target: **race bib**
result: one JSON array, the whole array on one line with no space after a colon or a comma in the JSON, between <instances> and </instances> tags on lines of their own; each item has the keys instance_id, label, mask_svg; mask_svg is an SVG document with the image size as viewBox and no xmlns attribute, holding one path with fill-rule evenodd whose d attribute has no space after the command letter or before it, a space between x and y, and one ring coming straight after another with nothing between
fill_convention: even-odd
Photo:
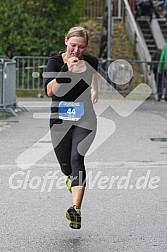
<instances>
[{"instance_id":1,"label":"race bib","mask_svg":"<svg viewBox=\"0 0 167 252\"><path fill-rule=\"evenodd\" d=\"M59 104L58 113L59 111L59 119L74 121L77 121L81 119L84 114L84 102L69 102L61 101Z\"/></svg>"}]
</instances>

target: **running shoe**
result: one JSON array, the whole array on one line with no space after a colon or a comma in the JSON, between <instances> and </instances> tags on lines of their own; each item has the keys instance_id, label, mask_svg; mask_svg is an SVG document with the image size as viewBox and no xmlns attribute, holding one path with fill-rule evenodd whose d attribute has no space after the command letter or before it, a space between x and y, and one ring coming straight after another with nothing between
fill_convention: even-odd
<instances>
[{"instance_id":1,"label":"running shoe","mask_svg":"<svg viewBox=\"0 0 167 252\"><path fill-rule=\"evenodd\" d=\"M69 226L70 227L73 229L80 229L81 227L81 213L80 208L75 205L74 205L68 209L66 213L66 218L70 221Z\"/></svg>"},{"instance_id":2,"label":"running shoe","mask_svg":"<svg viewBox=\"0 0 167 252\"><path fill-rule=\"evenodd\" d=\"M66 182L67 188L70 192L71 193L72 193L71 186L72 182L70 178L70 177L69 175L66 179Z\"/></svg>"}]
</instances>

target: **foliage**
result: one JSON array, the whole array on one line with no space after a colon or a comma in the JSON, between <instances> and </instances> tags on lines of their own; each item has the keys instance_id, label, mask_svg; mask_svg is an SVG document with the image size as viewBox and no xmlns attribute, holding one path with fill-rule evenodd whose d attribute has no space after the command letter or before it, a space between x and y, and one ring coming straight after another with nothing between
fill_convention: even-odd
<instances>
[{"instance_id":1,"label":"foliage","mask_svg":"<svg viewBox=\"0 0 167 252\"><path fill-rule=\"evenodd\" d=\"M47 56L53 55L59 51L64 49L64 36L65 34L71 26L75 26L79 23L79 19L83 10L82 1L80 0L68 0L64 1L60 0L9 0L0 0L0 24L1 22L0 31L0 55L5 55L11 58L16 55Z\"/></svg>"}]
</instances>

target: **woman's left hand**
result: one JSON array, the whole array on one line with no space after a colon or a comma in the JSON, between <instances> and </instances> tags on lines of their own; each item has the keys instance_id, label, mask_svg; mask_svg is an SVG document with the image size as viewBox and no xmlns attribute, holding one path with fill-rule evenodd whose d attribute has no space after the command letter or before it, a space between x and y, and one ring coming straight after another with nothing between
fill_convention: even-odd
<instances>
[{"instance_id":1,"label":"woman's left hand","mask_svg":"<svg viewBox=\"0 0 167 252\"><path fill-rule=\"evenodd\" d=\"M98 92L96 92L92 90L91 95L91 99L93 104L97 103L98 99Z\"/></svg>"}]
</instances>

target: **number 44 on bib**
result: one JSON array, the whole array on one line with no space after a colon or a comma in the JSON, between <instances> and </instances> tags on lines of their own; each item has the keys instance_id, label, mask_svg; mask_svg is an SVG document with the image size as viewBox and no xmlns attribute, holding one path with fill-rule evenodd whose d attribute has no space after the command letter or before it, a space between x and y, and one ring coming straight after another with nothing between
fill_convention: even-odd
<instances>
[{"instance_id":1,"label":"number 44 on bib","mask_svg":"<svg viewBox=\"0 0 167 252\"><path fill-rule=\"evenodd\" d=\"M69 102L61 101L59 104L59 119L74 121L77 121L81 119L84 114L84 102Z\"/></svg>"}]
</instances>

